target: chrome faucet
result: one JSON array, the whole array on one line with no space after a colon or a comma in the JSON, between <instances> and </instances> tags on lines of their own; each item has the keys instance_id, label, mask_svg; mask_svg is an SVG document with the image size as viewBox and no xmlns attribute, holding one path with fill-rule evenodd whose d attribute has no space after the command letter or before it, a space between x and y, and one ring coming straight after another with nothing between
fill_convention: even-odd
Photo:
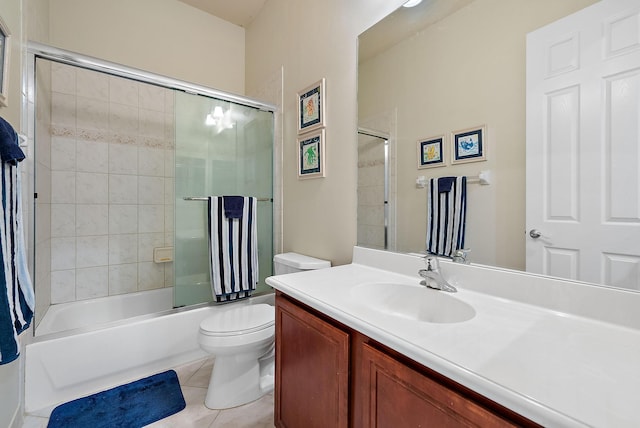
<instances>
[{"instance_id":1,"label":"chrome faucet","mask_svg":"<svg viewBox=\"0 0 640 428\"><path fill-rule=\"evenodd\" d=\"M457 292L457 289L445 280L440 271L439 259L434 255L428 255L424 257L424 259L426 265L426 269L420 269L418 273L424 280L420 282L420 284L435 289L450 292Z\"/></svg>"}]
</instances>

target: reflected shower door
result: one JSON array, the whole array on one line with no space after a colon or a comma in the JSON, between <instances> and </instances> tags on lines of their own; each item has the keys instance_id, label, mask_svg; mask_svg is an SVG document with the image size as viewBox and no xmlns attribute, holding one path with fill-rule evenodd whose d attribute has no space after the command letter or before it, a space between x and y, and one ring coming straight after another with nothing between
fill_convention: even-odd
<instances>
[{"instance_id":1,"label":"reflected shower door","mask_svg":"<svg viewBox=\"0 0 640 428\"><path fill-rule=\"evenodd\" d=\"M357 232L357 245L380 249L389 249L388 225L389 219L388 205L389 199L389 148L387 139L358 130L358 185L357 189L358 205Z\"/></svg>"},{"instance_id":2,"label":"reflected shower door","mask_svg":"<svg viewBox=\"0 0 640 428\"><path fill-rule=\"evenodd\" d=\"M263 280L272 274L273 244L273 113L229 102L197 95L176 92L176 119L175 200L176 204L175 223L175 306L184 306L213 300L210 282L209 265L208 233L206 220L207 202L200 200L185 200L185 198L214 196L237 195L257 197L259 274L260 280L255 294L270 290Z\"/></svg>"}]
</instances>

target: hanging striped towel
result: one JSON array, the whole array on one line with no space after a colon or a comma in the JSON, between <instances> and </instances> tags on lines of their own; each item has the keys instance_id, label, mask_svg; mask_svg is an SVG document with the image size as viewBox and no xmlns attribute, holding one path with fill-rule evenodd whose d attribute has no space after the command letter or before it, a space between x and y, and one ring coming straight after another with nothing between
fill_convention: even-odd
<instances>
[{"instance_id":1,"label":"hanging striped towel","mask_svg":"<svg viewBox=\"0 0 640 428\"><path fill-rule=\"evenodd\" d=\"M229 301L249 297L256 286L258 281L257 208L257 201L255 197L227 196L222 197L210 196L208 204L209 249L211 282L213 294L217 302Z\"/></svg>"},{"instance_id":2,"label":"hanging striped towel","mask_svg":"<svg viewBox=\"0 0 640 428\"><path fill-rule=\"evenodd\" d=\"M427 202L427 232L426 247L428 252L433 254L451 257L453 252L464 247L466 211L466 176L448 177L432 178L429 182Z\"/></svg>"},{"instance_id":3,"label":"hanging striped towel","mask_svg":"<svg viewBox=\"0 0 640 428\"><path fill-rule=\"evenodd\" d=\"M1 139L0 143L2 156L0 167L1 201L0 210L0 364L5 364L15 360L19 356L20 350L18 335L29 327L33 316L35 300L31 279L28 271L22 219L22 205L20 175L18 164L25 156L20 156L17 135L14 130L13 135L8 133L0 135ZM3 131L9 130L3 121ZM10 148L11 143L16 147Z\"/></svg>"}]
</instances>

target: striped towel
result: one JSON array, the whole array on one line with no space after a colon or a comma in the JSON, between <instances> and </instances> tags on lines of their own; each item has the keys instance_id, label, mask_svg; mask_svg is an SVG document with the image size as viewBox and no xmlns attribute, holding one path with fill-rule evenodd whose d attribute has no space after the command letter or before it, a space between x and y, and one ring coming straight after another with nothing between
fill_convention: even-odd
<instances>
[{"instance_id":1,"label":"striped towel","mask_svg":"<svg viewBox=\"0 0 640 428\"><path fill-rule=\"evenodd\" d=\"M18 358L20 351L18 335L29 327L33 316L35 300L31 279L28 271L22 220L22 205L20 175L18 164L14 161L22 159L11 159L0 164L1 185L0 226L0 364L6 364ZM18 142L16 134L16 147Z\"/></svg>"},{"instance_id":2,"label":"striped towel","mask_svg":"<svg viewBox=\"0 0 640 428\"><path fill-rule=\"evenodd\" d=\"M464 247L466 208L466 176L448 177L432 178L429 182L427 204L427 230L426 247L428 252L433 254L451 257L453 252Z\"/></svg>"},{"instance_id":3,"label":"striped towel","mask_svg":"<svg viewBox=\"0 0 640 428\"><path fill-rule=\"evenodd\" d=\"M213 295L218 302L228 301L248 297L255 288L258 281L257 206L257 200L253 197L220 197L210 196L208 203L208 213L210 272ZM242 209L241 216L237 215L238 205L238 198L241 198Z\"/></svg>"}]
</instances>

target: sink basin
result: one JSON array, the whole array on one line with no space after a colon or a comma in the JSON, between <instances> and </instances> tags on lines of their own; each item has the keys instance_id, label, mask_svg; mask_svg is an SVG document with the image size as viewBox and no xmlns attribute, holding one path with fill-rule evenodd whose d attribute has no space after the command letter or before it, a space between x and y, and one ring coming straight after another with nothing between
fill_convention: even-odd
<instances>
[{"instance_id":1,"label":"sink basin","mask_svg":"<svg viewBox=\"0 0 640 428\"><path fill-rule=\"evenodd\" d=\"M430 289L423 286L416 285L389 283L367 283L356 286L352 291L352 296L365 305L382 313L423 322L434 323L456 323L471 320L475 315L475 308L446 292Z\"/></svg>"}]
</instances>

